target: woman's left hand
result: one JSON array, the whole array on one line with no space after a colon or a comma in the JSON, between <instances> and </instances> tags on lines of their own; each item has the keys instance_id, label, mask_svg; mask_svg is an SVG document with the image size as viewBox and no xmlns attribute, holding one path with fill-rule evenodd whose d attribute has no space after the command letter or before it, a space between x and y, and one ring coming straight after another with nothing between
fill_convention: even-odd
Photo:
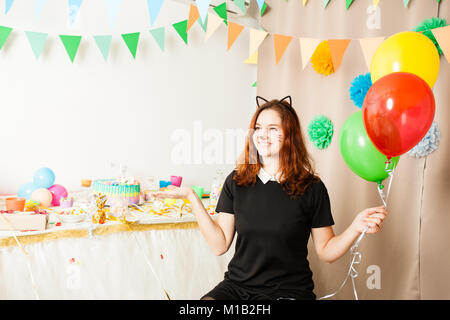
<instances>
[{"instance_id":1,"label":"woman's left hand","mask_svg":"<svg viewBox=\"0 0 450 320\"><path fill-rule=\"evenodd\" d=\"M361 233L368 227L366 233L376 233L380 231L382 227L383 221L388 214L384 206L378 206L380 207L368 208L359 213L355 218L352 223L353 229L359 233Z\"/></svg>"}]
</instances>

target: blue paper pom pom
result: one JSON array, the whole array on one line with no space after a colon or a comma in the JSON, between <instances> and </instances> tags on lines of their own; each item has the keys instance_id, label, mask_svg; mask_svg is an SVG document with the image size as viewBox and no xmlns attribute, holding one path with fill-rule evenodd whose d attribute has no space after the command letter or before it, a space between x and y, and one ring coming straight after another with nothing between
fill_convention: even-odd
<instances>
[{"instance_id":1,"label":"blue paper pom pom","mask_svg":"<svg viewBox=\"0 0 450 320\"><path fill-rule=\"evenodd\" d=\"M372 74L368 73L367 74L358 76L351 82L351 86L349 91L350 93L350 97L351 99L357 107L362 108L365 96L372 85L371 75Z\"/></svg>"},{"instance_id":2,"label":"blue paper pom pom","mask_svg":"<svg viewBox=\"0 0 450 320\"><path fill-rule=\"evenodd\" d=\"M408 151L408 155L413 157L418 158L426 157L437 149L440 137L440 133L437 124L433 122L429 130L425 136L415 147Z\"/></svg>"}]
</instances>

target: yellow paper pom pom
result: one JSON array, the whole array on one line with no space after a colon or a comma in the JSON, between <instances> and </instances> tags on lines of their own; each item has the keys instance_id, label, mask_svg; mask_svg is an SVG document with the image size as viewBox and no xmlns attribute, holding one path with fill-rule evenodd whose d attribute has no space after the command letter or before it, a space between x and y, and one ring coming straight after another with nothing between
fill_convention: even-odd
<instances>
[{"instance_id":1,"label":"yellow paper pom pom","mask_svg":"<svg viewBox=\"0 0 450 320\"><path fill-rule=\"evenodd\" d=\"M334 68L328 43L329 42L325 40L320 43L317 47L311 58L311 63L316 72L320 74L327 75L334 73Z\"/></svg>"}]
</instances>

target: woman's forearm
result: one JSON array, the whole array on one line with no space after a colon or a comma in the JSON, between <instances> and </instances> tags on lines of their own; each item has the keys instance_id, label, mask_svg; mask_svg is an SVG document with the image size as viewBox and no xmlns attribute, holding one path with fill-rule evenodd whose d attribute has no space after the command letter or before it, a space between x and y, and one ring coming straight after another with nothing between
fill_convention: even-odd
<instances>
[{"instance_id":1,"label":"woman's forearm","mask_svg":"<svg viewBox=\"0 0 450 320\"><path fill-rule=\"evenodd\" d=\"M223 254L224 250L226 250L226 241L225 236L221 228L211 217L205 208L202 202L196 193L192 190L188 198L191 204L193 212L195 216L201 232L205 238L212 251L217 255Z\"/></svg>"},{"instance_id":2,"label":"woman's forearm","mask_svg":"<svg viewBox=\"0 0 450 320\"><path fill-rule=\"evenodd\" d=\"M349 250L360 234L351 224L344 232L339 235L333 237L329 240L325 246L322 251L321 260L322 260L328 263L332 263L340 258Z\"/></svg>"}]
</instances>

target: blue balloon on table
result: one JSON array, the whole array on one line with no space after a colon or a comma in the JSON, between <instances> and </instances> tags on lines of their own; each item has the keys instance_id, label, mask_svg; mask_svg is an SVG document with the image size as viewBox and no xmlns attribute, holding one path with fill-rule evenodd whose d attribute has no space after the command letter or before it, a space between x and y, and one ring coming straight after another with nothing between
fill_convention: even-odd
<instances>
[{"instance_id":1,"label":"blue balloon on table","mask_svg":"<svg viewBox=\"0 0 450 320\"><path fill-rule=\"evenodd\" d=\"M39 188L32 182L28 182L23 184L22 184L19 189L17 194L18 196L26 199L29 200L33 192L34 191Z\"/></svg>"},{"instance_id":2,"label":"blue balloon on table","mask_svg":"<svg viewBox=\"0 0 450 320\"><path fill-rule=\"evenodd\" d=\"M55 179L55 175L53 171L51 169L47 168L41 168L35 172L33 181L34 185L38 187L39 188L47 188L51 187L54 183Z\"/></svg>"}]
</instances>

